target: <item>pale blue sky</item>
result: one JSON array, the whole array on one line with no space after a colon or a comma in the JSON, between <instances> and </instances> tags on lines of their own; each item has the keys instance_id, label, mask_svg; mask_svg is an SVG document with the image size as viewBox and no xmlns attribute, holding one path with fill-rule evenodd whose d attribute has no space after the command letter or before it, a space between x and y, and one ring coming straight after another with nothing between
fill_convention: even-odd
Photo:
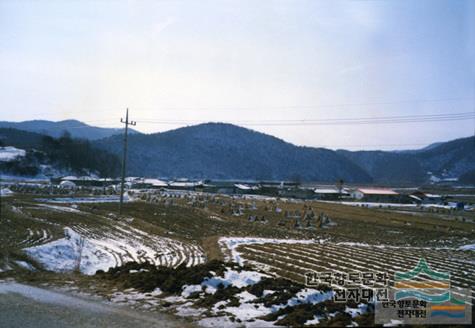
<instances>
[{"instance_id":1,"label":"pale blue sky","mask_svg":"<svg viewBox=\"0 0 475 328\"><path fill-rule=\"evenodd\" d=\"M475 0L315 1L59 1L0 1L0 120L19 121L33 119L59 120L73 118L101 126L117 126L126 106L130 108L132 118L138 121L137 129L146 132L163 131L193 122L222 121L239 123L245 121L350 118L468 112L475 110ZM300 145L373 149L411 148L430 143L474 134L474 120L463 121L400 124L315 126L251 126L256 130L268 133ZM151 124L151 120L182 120L186 123L169 125Z\"/></svg>"}]
</instances>

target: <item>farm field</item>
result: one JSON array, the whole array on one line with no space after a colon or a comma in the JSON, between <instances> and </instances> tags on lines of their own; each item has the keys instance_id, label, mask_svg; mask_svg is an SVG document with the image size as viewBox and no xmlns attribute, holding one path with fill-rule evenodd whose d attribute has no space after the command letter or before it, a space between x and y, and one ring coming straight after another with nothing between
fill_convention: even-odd
<instances>
[{"instance_id":1,"label":"farm field","mask_svg":"<svg viewBox=\"0 0 475 328\"><path fill-rule=\"evenodd\" d=\"M0 238L4 246L0 255L0 279L13 278L21 282L64 287L74 286L112 301L172 313L207 326L223 323L251 326L254 320L267 326L286 322L292 325L297 323L270 315L287 307L295 308L295 295L303 295L309 323L331 324L332 316L317 306L322 302L339 313L337 317L348 324L368 319L361 316L368 311L363 303L350 305L361 310L349 312L331 303L331 295L317 289L305 289L305 275L308 271L341 273L358 272L386 272L390 278L397 271L409 271L424 257L433 270L450 272L453 288L475 288L475 253L468 245L475 245L475 229L472 212L453 212L441 209L436 212L416 210L404 211L350 206L323 202L248 196L235 197L187 192L137 190L130 193L122 216L117 215L118 204L91 197L87 194L63 196L15 194L2 198ZM178 271L196 267L199 272L207 272L197 281L192 279L173 288L168 284L158 285L152 289L143 287L149 270L149 264ZM288 279L294 292L270 302L267 296L256 293L251 297L246 292L255 292L252 286L271 277ZM101 275L111 269L123 267L128 264L133 265L117 282L115 276L105 279ZM205 270L202 265L222 261L244 265L245 270L231 266ZM261 301L267 304L256 310L254 316L244 315L246 309ZM216 296L220 287L209 283L207 278L224 284L225 296ZM326 313L314 318L311 311Z\"/></svg>"},{"instance_id":2,"label":"farm field","mask_svg":"<svg viewBox=\"0 0 475 328\"><path fill-rule=\"evenodd\" d=\"M389 283L394 284L393 276L395 272L409 271L416 266L420 259L424 258L435 271L450 272L452 288L475 288L475 257L472 251L466 251L451 249L443 249L391 247L380 247L352 244L322 242L324 243L300 244L284 244L278 243L241 245L237 248L246 263L252 264L281 276L304 283L306 272L329 272L345 274L352 272L386 272L390 278Z\"/></svg>"},{"instance_id":3,"label":"farm field","mask_svg":"<svg viewBox=\"0 0 475 328\"><path fill-rule=\"evenodd\" d=\"M140 228L140 223L134 222L134 218L117 219L114 214L102 215L73 204L64 204L38 203L35 199L12 204L5 200L2 206L2 239L5 243L3 260L11 258L7 252L12 252L13 256L22 252L39 262L43 267L55 271L72 271L76 269L87 274L94 274L98 269L105 270L111 267L115 267L131 261L142 263L147 262L159 265L174 267L184 263L189 266L205 262L206 258L202 249L197 243L170 238L164 235L153 233L153 226L146 231ZM2 264L5 268L15 265L14 261Z\"/></svg>"},{"instance_id":4,"label":"farm field","mask_svg":"<svg viewBox=\"0 0 475 328\"><path fill-rule=\"evenodd\" d=\"M223 259L222 253L217 242L220 237L256 237L286 239L325 239L338 250L346 248L346 253L362 254L373 249L381 253L404 253L404 249L351 245L342 246L337 243L363 243L375 246L387 246L416 247L415 254L426 248L455 248L472 243L475 239L475 227L471 220L474 213L424 213L416 215L375 208L364 208L318 202L307 202L266 198L260 199L211 195L169 193L154 195L143 193L124 206L125 216L119 219L117 215L117 203L102 202L84 203L59 203L55 200L49 202L47 197L20 195L2 198L2 225L1 238L5 246L1 262L9 253L21 255L23 249L42 250L39 246L65 237L65 229L69 229L77 238L87 240L86 244L97 249L98 253L111 268L129 261L145 262L174 267L182 263L189 265L198 264L212 258ZM331 225L317 227L316 219L300 220L284 213L303 213L308 210L315 214L324 213L331 219ZM434 250L433 256L459 258L456 251ZM321 253L329 252L334 259L344 255L340 253L331 254L332 248L325 243L321 249L316 249ZM442 214L453 219L441 218Z\"/></svg>"}]
</instances>

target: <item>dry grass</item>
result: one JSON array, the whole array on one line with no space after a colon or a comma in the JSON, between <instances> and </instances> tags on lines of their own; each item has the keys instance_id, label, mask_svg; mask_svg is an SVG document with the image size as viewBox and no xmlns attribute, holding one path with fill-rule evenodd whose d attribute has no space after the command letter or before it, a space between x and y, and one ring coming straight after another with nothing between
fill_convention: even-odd
<instances>
[{"instance_id":1,"label":"dry grass","mask_svg":"<svg viewBox=\"0 0 475 328\"><path fill-rule=\"evenodd\" d=\"M169 204L164 201L158 203L136 202L125 204L123 216L132 218L131 226L152 234L200 244L204 249L209 259L222 259L223 257L217 243L218 238L222 236L233 236L306 239L323 238L336 242L349 241L377 244L402 245L435 247L446 246L455 247L475 240L475 224L454 219L461 213L454 213L450 219L443 219L430 213L421 213L415 215L374 208L363 208L312 201L302 202L238 199L222 196L204 197L191 205L190 199L174 198ZM2 199L2 228L0 232L0 239L3 243L3 259L7 256L18 257L21 249L44 241L33 239L24 244L29 229L47 230L52 239L63 237L62 229L66 226L79 226L94 229L107 229L114 221L104 219L112 213L117 213L118 203L88 204L79 204L80 214L55 211L38 207L37 195L16 195ZM324 229L295 229L292 220L284 219L284 212L298 210L303 212L304 206L311 207L315 214L322 212L329 216L337 225ZM265 218L265 222L248 222L249 215ZM234 216L231 209L242 208L243 216ZM277 213L276 208L283 210ZM286 225L278 225L283 221Z\"/></svg>"}]
</instances>

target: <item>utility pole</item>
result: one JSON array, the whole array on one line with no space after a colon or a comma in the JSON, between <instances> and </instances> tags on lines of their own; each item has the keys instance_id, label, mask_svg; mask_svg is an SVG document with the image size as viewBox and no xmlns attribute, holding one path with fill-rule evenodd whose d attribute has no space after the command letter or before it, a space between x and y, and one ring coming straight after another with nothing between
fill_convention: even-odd
<instances>
[{"instance_id":1,"label":"utility pole","mask_svg":"<svg viewBox=\"0 0 475 328\"><path fill-rule=\"evenodd\" d=\"M134 121L129 121L128 118L128 107L126 111L126 117L124 121L121 117L121 123L125 123L124 140L123 158L122 160L121 181L120 201L119 210L119 215L122 215L123 198L124 190L124 185L126 169L127 148L128 132L128 125L136 126L136 122Z\"/></svg>"}]
</instances>

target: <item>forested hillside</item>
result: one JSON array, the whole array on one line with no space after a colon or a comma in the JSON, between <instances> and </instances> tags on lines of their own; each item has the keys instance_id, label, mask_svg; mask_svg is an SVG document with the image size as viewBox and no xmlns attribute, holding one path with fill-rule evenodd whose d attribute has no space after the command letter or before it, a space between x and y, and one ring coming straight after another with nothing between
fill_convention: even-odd
<instances>
[{"instance_id":1,"label":"forested hillside","mask_svg":"<svg viewBox=\"0 0 475 328\"><path fill-rule=\"evenodd\" d=\"M74 139L67 133L59 138L55 138L48 136L30 132L7 128L0 128L0 146L13 146L17 148L26 150L26 155L11 161L0 161L0 172L7 174L34 176L42 173L46 170L52 173L56 171L69 172L76 174L84 174L95 173L102 176L114 176L118 175L120 167L120 162L117 156L106 151L94 147L89 141L80 139Z\"/></svg>"}]
</instances>

